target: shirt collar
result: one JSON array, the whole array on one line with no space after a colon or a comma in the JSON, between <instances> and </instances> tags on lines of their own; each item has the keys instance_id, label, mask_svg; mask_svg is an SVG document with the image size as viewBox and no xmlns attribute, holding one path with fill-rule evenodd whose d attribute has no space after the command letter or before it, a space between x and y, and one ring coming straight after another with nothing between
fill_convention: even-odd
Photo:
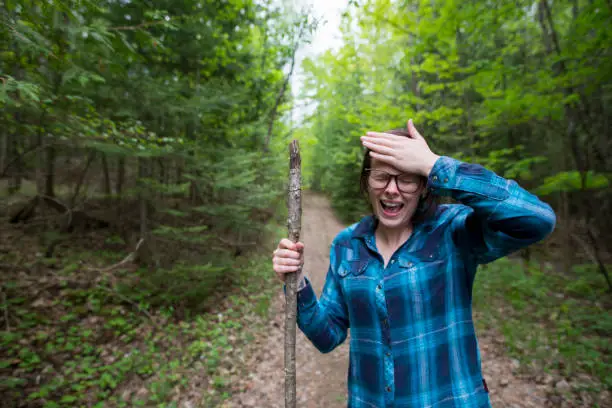
<instances>
[{"instance_id":1,"label":"shirt collar","mask_svg":"<svg viewBox=\"0 0 612 408\"><path fill-rule=\"evenodd\" d=\"M354 230L352 234L352 238L362 238L366 239L366 238L374 235L375 229L378 221L372 214L363 218L357 225Z\"/></svg>"},{"instance_id":2,"label":"shirt collar","mask_svg":"<svg viewBox=\"0 0 612 408\"><path fill-rule=\"evenodd\" d=\"M361 238L366 239L374 236L376 227L378 223L378 219L373 215L368 215L361 220L357 225L354 230L352 234L352 238ZM414 230L413 233L418 229L424 228L425 232L430 232L435 226L435 217L431 217L419 223L413 225Z\"/></svg>"}]
</instances>

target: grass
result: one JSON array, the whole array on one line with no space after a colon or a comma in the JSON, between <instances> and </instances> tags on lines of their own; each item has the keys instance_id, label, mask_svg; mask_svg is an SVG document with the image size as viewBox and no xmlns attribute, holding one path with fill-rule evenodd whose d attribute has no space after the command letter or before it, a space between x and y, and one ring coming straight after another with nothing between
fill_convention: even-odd
<instances>
[{"instance_id":1,"label":"grass","mask_svg":"<svg viewBox=\"0 0 612 408\"><path fill-rule=\"evenodd\" d=\"M583 265L575 267L570 277L556 271L549 265L542 269L535 265L524 266L508 259L502 259L483 268L478 272L474 289L474 309L478 316L477 325L480 330L493 329L503 334L509 354L521 362L521 367L537 372L555 372L571 381L577 378L591 378L580 383L577 391L596 393L612 389L612 366L610 359L612 348L612 315L608 312L612 303L612 296L607 290L606 282L593 266Z\"/></svg>"}]
</instances>

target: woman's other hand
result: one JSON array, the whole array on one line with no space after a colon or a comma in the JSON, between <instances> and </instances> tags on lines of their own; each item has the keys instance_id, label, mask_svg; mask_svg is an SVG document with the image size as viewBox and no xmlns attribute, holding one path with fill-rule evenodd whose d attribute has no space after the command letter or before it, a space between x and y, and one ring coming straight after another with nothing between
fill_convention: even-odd
<instances>
[{"instance_id":1,"label":"woman's other hand","mask_svg":"<svg viewBox=\"0 0 612 408\"><path fill-rule=\"evenodd\" d=\"M300 242L295 243L286 238L281 240L273 254L272 262L274 271L281 281L285 282L286 274L300 270L303 263L303 256L304 244Z\"/></svg>"},{"instance_id":2,"label":"woman's other hand","mask_svg":"<svg viewBox=\"0 0 612 408\"><path fill-rule=\"evenodd\" d=\"M371 157L394 167L402 172L422 175L427 178L439 156L432 152L425 140L417 130L411 120L409 120L407 126L410 137L406 137L386 133L374 132L367 132L367 136L361 136L362 144L369 149Z\"/></svg>"}]
</instances>

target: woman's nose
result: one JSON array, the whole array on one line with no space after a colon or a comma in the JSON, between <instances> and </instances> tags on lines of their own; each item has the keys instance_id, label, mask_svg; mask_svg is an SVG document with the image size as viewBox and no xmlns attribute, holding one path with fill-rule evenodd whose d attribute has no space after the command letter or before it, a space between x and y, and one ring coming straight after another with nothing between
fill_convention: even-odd
<instances>
[{"instance_id":1,"label":"woman's nose","mask_svg":"<svg viewBox=\"0 0 612 408\"><path fill-rule=\"evenodd\" d=\"M386 193L393 194L399 194L399 190L397 184L397 179L398 178L394 177L390 179L385 190Z\"/></svg>"}]
</instances>

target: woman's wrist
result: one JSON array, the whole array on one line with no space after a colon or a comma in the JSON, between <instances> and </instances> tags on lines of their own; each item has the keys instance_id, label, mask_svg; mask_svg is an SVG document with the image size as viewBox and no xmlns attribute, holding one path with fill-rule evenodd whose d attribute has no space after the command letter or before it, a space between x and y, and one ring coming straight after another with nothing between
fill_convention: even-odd
<instances>
[{"instance_id":1,"label":"woman's wrist","mask_svg":"<svg viewBox=\"0 0 612 408\"><path fill-rule=\"evenodd\" d=\"M432 152L430 156L426 159L423 166L422 173L423 176L428 178L435 164L440 157L440 156Z\"/></svg>"}]
</instances>

